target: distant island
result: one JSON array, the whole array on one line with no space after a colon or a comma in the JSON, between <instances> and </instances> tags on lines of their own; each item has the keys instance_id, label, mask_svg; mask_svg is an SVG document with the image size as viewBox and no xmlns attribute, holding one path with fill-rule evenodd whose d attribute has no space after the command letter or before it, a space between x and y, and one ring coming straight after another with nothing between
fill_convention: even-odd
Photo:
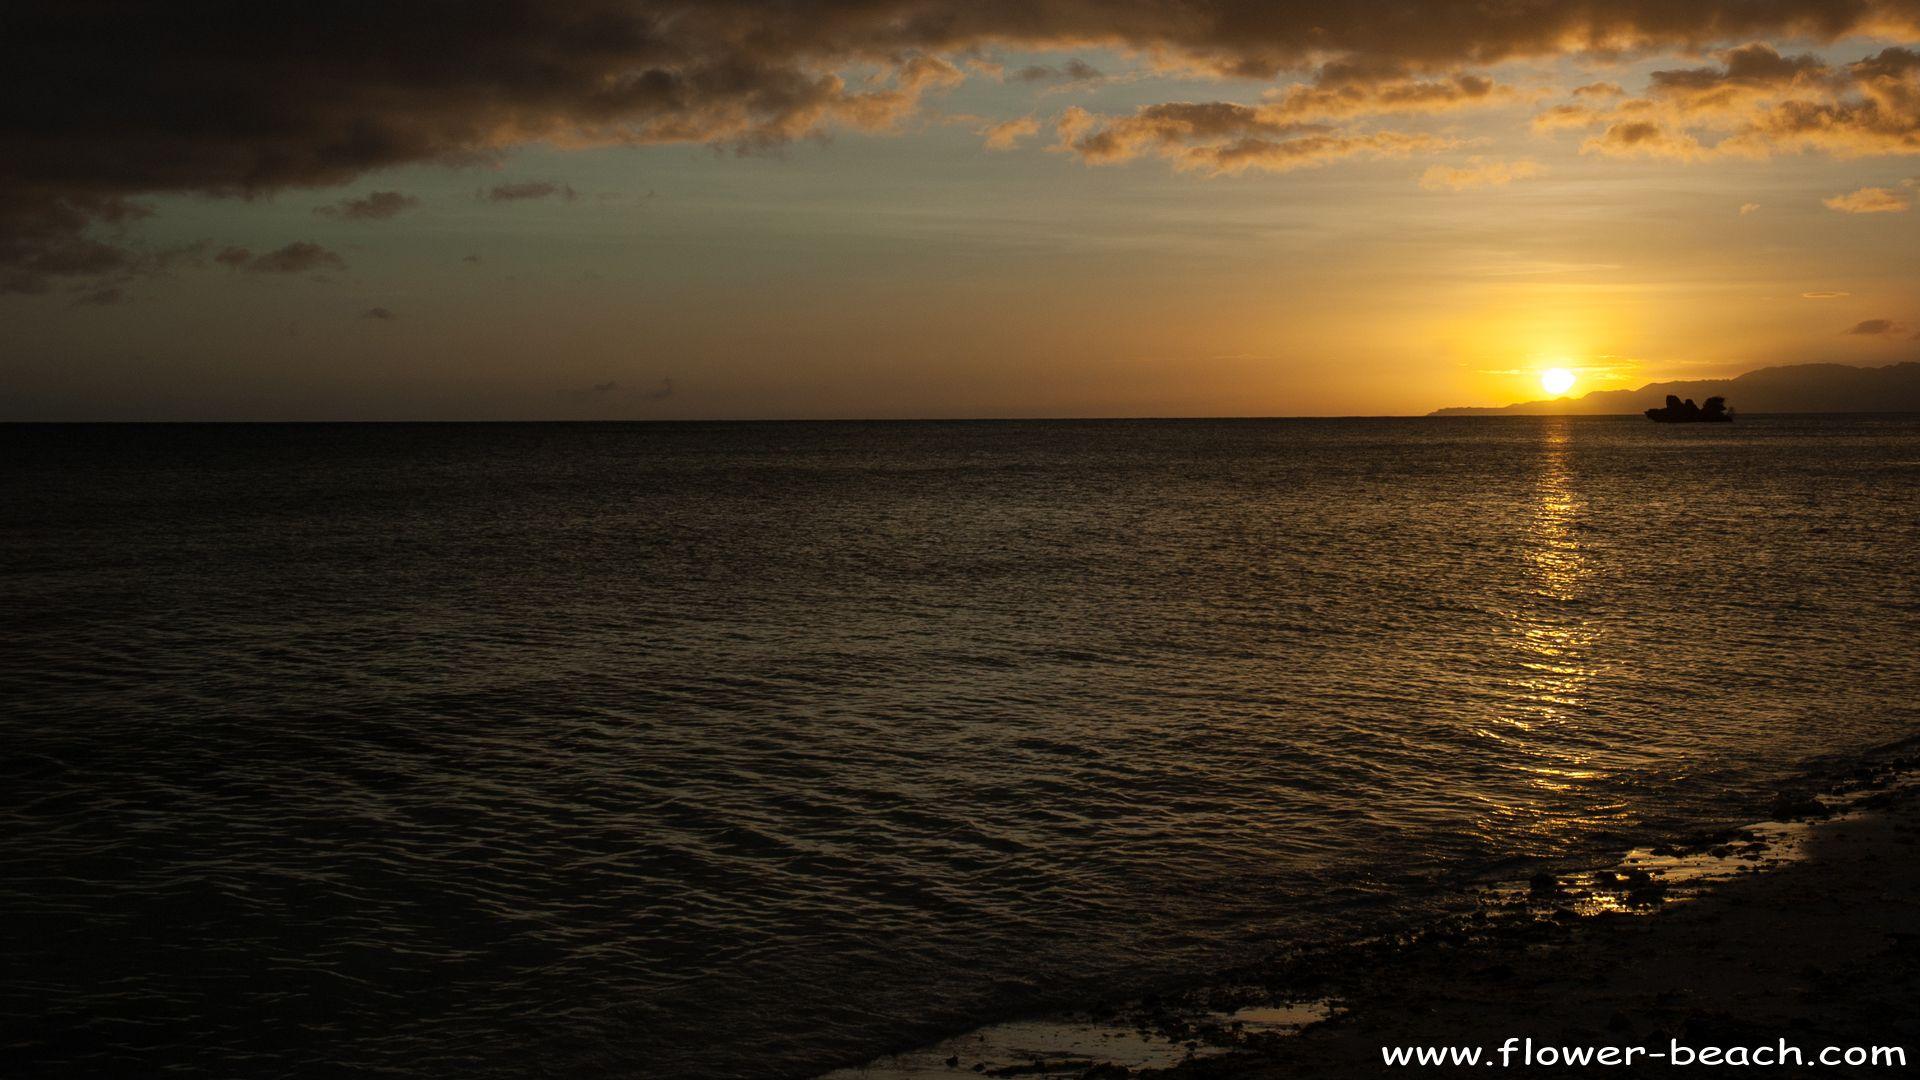
<instances>
[{"instance_id":1,"label":"distant island","mask_svg":"<svg viewBox=\"0 0 1920 1080\"><path fill-rule=\"evenodd\" d=\"M1502 407L1455 407L1436 410L1432 416L1640 414L1669 396L1699 400L1720 396L1743 413L1920 412L1920 362L1905 362L1878 368L1865 368L1828 363L1779 366L1759 369L1733 378L1652 383L1633 390L1597 391L1579 397L1526 402Z\"/></svg>"}]
</instances>

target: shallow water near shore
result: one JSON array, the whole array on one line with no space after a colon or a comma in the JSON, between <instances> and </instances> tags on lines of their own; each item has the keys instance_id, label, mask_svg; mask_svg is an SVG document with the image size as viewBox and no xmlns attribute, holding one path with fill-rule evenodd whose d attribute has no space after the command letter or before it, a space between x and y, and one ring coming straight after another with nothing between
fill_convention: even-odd
<instances>
[{"instance_id":1,"label":"shallow water near shore","mask_svg":"<svg viewBox=\"0 0 1920 1080\"><path fill-rule=\"evenodd\" d=\"M1558 931L1595 916L1649 916L1710 895L1742 879L1801 863L1822 835L1920 791L1919 763L1902 744L1871 752L1842 778L1803 778L1774 801L1781 818L1749 823L1688 844L1635 848L1611 865L1561 872L1541 871L1526 882L1499 881L1462 891L1449 911L1423 924L1404 923L1388 939L1310 944L1302 951L1313 958L1303 965L1297 955L1256 964L1210 983L1203 979L1170 996L1100 1005L1091 1013L1073 1013L995 1024L920 1049L883 1056L862 1066L832 1071L819 1080L921 1080L961 1069L991 1077L1050 1073L1089 1077L1122 1076L1116 1070L1165 1069L1238 1051L1258 1051L1343 1012L1340 998L1302 999L1300 979L1323 980L1330 969L1364 964L1362 947L1439 940L1457 948L1506 934L1511 941L1536 942L1543 922ZM1805 794L1807 785L1820 787L1819 795Z\"/></svg>"},{"instance_id":2,"label":"shallow water near shore","mask_svg":"<svg viewBox=\"0 0 1920 1080\"><path fill-rule=\"evenodd\" d=\"M186 1076L365 1069L410 1074L806 1077L1003 1022L1189 980L1299 939L1334 939L1421 916L1465 883L1743 823L1805 765L1911 735L1920 697L1920 419L1746 417L1708 430L1617 419L881 424L5 428L5 680L8 800L0 842L8 1039L29 1072L173 1067Z\"/></svg>"}]
</instances>

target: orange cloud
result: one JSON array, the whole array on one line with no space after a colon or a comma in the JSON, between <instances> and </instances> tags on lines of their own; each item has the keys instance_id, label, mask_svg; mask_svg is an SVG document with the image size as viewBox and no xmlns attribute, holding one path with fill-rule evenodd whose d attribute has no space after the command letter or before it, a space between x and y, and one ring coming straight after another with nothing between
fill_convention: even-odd
<instances>
[{"instance_id":1,"label":"orange cloud","mask_svg":"<svg viewBox=\"0 0 1920 1080\"><path fill-rule=\"evenodd\" d=\"M1530 123L1534 130L1544 132L1566 129L1587 128L1603 122L1608 113L1581 105L1561 104L1551 107L1533 116Z\"/></svg>"},{"instance_id":2,"label":"orange cloud","mask_svg":"<svg viewBox=\"0 0 1920 1080\"><path fill-rule=\"evenodd\" d=\"M1420 186L1430 190L1460 191L1475 188L1504 186L1515 180L1536 177L1545 171L1537 162L1530 160L1502 161L1485 159L1475 156L1463 167L1436 165L1429 167L1420 179Z\"/></svg>"},{"instance_id":3,"label":"orange cloud","mask_svg":"<svg viewBox=\"0 0 1920 1080\"><path fill-rule=\"evenodd\" d=\"M1912 205L1906 196L1889 188L1877 187L1864 187L1853 192L1824 199L1822 203L1832 210L1852 214L1906 212Z\"/></svg>"},{"instance_id":4,"label":"orange cloud","mask_svg":"<svg viewBox=\"0 0 1920 1080\"><path fill-rule=\"evenodd\" d=\"M1449 79L1430 81L1407 79L1368 80L1351 78L1326 84L1295 84L1283 90L1271 92L1263 109L1271 118L1297 121L1337 119L1401 113L1430 113L1511 103L1522 98L1515 90L1482 76L1458 73Z\"/></svg>"},{"instance_id":5,"label":"orange cloud","mask_svg":"<svg viewBox=\"0 0 1920 1080\"><path fill-rule=\"evenodd\" d=\"M988 126L982 133L984 148L994 151L1007 151L1016 149L1020 140L1038 134L1040 127L1038 121L1031 117L1022 117Z\"/></svg>"},{"instance_id":6,"label":"orange cloud","mask_svg":"<svg viewBox=\"0 0 1920 1080\"><path fill-rule=\"evenodd\" d=\"M1656 122L1644 120L1630 120L1611 124L1602 134L1584 140L1581 149L1582 154L1598 154L1617 157L1643 156L1684 160L1695 160L1707 156L1709 152L1697 139L1687 133L1670 129Z\"/></svg>"},{"instance_id":7,"label":"orange cloud","mask_svg":"<svg viewBox=\"0 0 1920 1080\"><path fill-rule=\"evenodd\" d=\"M1351 135L1312 135L1280 140L1250 138L1224 145L1192 147L1175 156L1176 168L1201 170L1209 175L1234 175L1249 169L1268 172L1286 172L1301 168L1316 167L1351 158L1393 158L1444 151L1461 145L1458 139L1391 131L1382 131Z\"/></svg>"}]
</instances>

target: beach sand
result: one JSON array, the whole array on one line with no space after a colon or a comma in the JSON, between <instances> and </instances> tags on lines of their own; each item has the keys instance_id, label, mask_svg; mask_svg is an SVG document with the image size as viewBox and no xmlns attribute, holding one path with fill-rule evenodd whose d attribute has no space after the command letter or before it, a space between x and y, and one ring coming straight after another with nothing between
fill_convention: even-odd
<instances>
[{"instance_id":1,"label":"beach sand","mask_svg":"<svg viewBox=\"0 0 1920 1080\"><path fill-rule=\"evenodd\" d=\"M1781 1077L1920 1073L1920 760L1907 757L1864 765L1778 798L1769 821L1705 836L1689 847L1635 850L1615 867L1570 872L1476 890L1456 913L1414 932L1301 948L1199 986L1076 1014L991 1026L936 1045L831 1074L831 1080L921 1080L954 1075L1253 1080L1394 1075L1485 1076L1490 1068L1532 1076L1654 1076L1685 1068ZM1382 1048L1478 1048L1482 1058L1471 1064L1386 1064ZM1828 1049L1898 1047L1909 1066L1822 1066L1819 1054ZM1614 1057L1578 1067L1547 1058L1545 1047L1613 1048ZM1729 1064L1673 1064L1675 1042L1697 1053L1714 1046L1729 1054ZM1773 1063L1782 1044L1799 1049L1803 1066Z\"/></svg>"},{"instance_id":2,"label":"beach sand","mask_svg":"<svg viewBox=\"0 0 1920 1080\"><path fill-rule=\"evenodd\" d=\"M1774 1047L1783 1039L1812 1056L1827 1046L1903 1047L1909 1068L1753 1067L1769 1076L1844 1075L1856 1071L1899 1076L1920 1068L1920 801L1911 787L1874 792L1860 801L1861 811L1807 828L1802 858L1713 885L1686 903L1660 903L1655 914L1620 912L1530 920L1479 935L1445 930L1377 949L1366 961L1305 976L1342 1007L1339 1015L1291 1037L1259 1039L1247 1050L1133 1075L1202 1080L1414 1074L1485 1076L1490 1066L1383 1065L1382 1046L1479 1045L1497 1062L1494 1049L1511 1037L1532 1038L1536 1046L1644 1046L1664 1053L1673 1039L1692 1047ZM1670 1074L1677 1068L1663 1060L1637 1059L1632 1066L1520 1067L1518 1055L1512 1067L1529 1076ZM1721 1066L1716 1074L1748 1072Z\"/></svg>"}]
</instances>

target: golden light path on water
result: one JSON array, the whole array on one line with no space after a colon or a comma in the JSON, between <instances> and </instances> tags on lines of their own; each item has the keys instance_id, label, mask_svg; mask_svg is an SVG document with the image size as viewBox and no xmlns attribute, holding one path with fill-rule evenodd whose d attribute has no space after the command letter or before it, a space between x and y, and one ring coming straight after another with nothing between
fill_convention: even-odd
<instances>
[{"instance_id":1,"label":"golden light path on water","mask_svg":"<svg viewBox=\"0 0 1920 1080\"><path fill-rule=\"evenodd\" d=\"M1542 793L1540 801L1526 803L1494 802L1479 824L1487 831L1531 835L1542 842L1567 830L1586 827L1623 809L1617 802L1568 815L1565 796L1605 778L1580 746L1592 741L1582 725L1599 722L1600 712L1585 691L1597 672L1600 631L1585 611L1587 580L1594 573L1580 533L1585 504L1576 481L1573 420L1563 417L1546 422L1541 429L1535 495L1522 539L1524 578L1513 609L1507 612L1507 648L1512 651L1512 670L1483 734L1500 742L1512 756L1512 767L1529 774L1528 785Z\"/></svg>"}]
</instances>

